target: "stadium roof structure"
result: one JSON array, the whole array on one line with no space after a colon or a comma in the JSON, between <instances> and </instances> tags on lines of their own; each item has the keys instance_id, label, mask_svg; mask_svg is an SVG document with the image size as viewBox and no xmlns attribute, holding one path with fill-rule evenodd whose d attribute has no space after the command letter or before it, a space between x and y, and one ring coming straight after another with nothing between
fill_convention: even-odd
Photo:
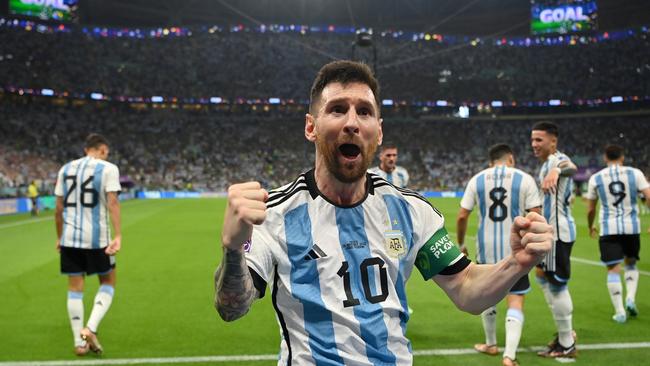
<instances>
[{"instance_id":1,"label":"stadium roof structure","mask_svg":"<svg viewBox=\"0 0 650 366\"><path fill-rule=\"evenodd\" d=\"M114 26L180 26L214 24L230 25L239 23L290 24L323 25L327 24L423 31L462 35L524 35L530 32L530 1L522 0L111 0L84 0L79 9L81 23ZM650 2L643 0L596 0L598 5L600 30L618 29L650 23Z\"/></svg>"}]
</instances>

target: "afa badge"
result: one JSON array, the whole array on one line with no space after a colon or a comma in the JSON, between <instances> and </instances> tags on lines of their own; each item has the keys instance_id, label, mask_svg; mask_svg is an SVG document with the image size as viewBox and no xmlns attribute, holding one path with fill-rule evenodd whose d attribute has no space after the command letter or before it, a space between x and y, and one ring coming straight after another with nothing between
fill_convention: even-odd
<instances>
[{"instance_id":1,"label":"afa badge","mask_svg":"<svg viewBox=\"0 0 650 366\"><path fill-rule=\"evenodd\" d=\"M406 242L402 231L398 230L392 230L384 233L385 243L386 250L389 256L395 258L399 258L403 256L406 252Z\"/></svg>"}]
</instances>

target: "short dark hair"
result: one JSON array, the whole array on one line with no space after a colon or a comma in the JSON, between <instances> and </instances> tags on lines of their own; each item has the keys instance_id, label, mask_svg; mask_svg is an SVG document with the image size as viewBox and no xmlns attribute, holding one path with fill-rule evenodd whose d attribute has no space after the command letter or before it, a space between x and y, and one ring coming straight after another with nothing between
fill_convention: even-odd
<instances>
[{"instance_id":1,"label":"short dark hair","mask_svg":"<svg viewBox=\"0 0 650 366\"><path fill-rule=\"evenodd\" d=\"M611 161L617 160L624 156L624 150L621 146L613 144L610 144L605 147L605 154L607 159Z\"/></svg>"},{"instance_id":2,"label":"short dark hair","mask_svg":"<svg viewBox=\"0 0 650 366\"><path fill-rule=\"evenodd\" d=\"M86 137L85 144L85 148L88 149L94 148L98 148L102 145L110 146L108 141L105 137L99 134L95 133L91 133Z\"/></svg>"},{"instance_id":3,"label":"short dark hair","mask_svg":"<svg viewBox=\"0 0 650 366\"><path fill-rule=\"evenodd\" d=\"M508 145L503 143L499 143L491 146L488 151L490 162L493 162L501 159L505 156L509 154L514 154L512 148Z\"/></svg>"},{"instance_id":4,"label":"short dark hair","mask_svg":"<svg viewBox=\"0 0 650 366\"><path fill-rule=\"evenodd\" d=\"M382 143L382 144L380 147L380 151L383 151L387 149L398 149L397 145L395 143L391 142L384 142L386 143Z\"/></svg>"},{"instance_id":5,"label":"short dark hair","mask_svg":"<svg viewBox=\"0 0 650 366\"><path fill-rule=\"evenodd\" d=\"M554 123L550 121L539 121L533 126L532 130L534 131L538 130L539 131L544 131L549 134L556 136L554 137L559 137L559 131L558 126Z\"/></svg>"},{"instance_id":6,"label":"short dark hair","mask_svg":"<svg viewBox=\"0 0 650 366\"><path fill-rule=\"evenodd\" d=\"M368 65L358 62L346 60L340 60L331 62L323 66L319 71L312 85L310 93L310 101L309 110L312 114L316 113L313 109L320 99L323 90L328 84L338 82L345 85L349 83L356 82L365 84L370 88L373 93L378 110L381 104L379 94L379 84L372 71Z\"/></svg>"}]
</instances>

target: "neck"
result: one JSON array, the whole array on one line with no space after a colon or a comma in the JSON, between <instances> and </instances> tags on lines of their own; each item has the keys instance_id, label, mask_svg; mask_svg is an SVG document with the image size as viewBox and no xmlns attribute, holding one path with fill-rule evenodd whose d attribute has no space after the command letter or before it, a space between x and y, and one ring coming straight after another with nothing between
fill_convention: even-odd
<instances>
[{"instance_id":1,"label":"neck","mask_svg":"<svg viewBox=\"0 0 650 366\"><path fill-rule=\"evenodd\" d=\"M622 165L622 161L618 160L614 161L607 161L607 166L609 166Z\"/></svg>"},{"instance_id":2,"label":"neck","mask_svg":"<svg viewBox=\"0 0 650 366\"><path fill-rule=\"evenodd\" d=\"M387 167L383 165L380 165L380 169L386 172L387 173L392 173L395 169L396 167L395 166L392 168Z\"/></svg>"},{"instance_id":3,"label":"neck","mask_svg":"<svg viewBox=\"0 0 650 366\"><path fill-rule=\"evenodd\" d=\"M86 155L86 157L88 157L96 159L100 159L99 157L99 153L97 152L88 152Z\"/></svg>"},{"instance_id":4,"label":"neck","mask_svg":"<svg viewBox=\"0 0 650 366\"><path fill-rule=\"evenodd\" d=\"M366 183L366 175L354 182L350 183L341 182L330 173L324 163L320 164L317 163L315 170L315 178L316 184L320 192L331 202L337 205L346 206L350 206L355 204L362 200L365 196L366 191L365 187Z\"/></svg>"}]
</instances>

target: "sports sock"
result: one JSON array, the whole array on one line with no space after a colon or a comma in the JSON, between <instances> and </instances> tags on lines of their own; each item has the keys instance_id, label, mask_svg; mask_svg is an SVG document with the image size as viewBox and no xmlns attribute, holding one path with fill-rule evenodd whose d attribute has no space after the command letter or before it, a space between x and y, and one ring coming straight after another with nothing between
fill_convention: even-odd
<instances>
[{"instance_id":1,"label":"sports sock","mask_svg":"<svg viewBox=\"0 0 650 366\"><path fill-rule=\"evenodd\" d=\"M622 285L619 274L612 272L608 272L607 281L607 285L612 303L616 314L626 314L623 306Z\"/></svg>"},{"instance_id":2,"label":"sports sock","mask_svg":"<svg viewBox=\"0 0 650 366\"><path fill-rule=\"evenodd\" d=\"M112 302L113 297L114 293L114 288L109 285L101 285L98 291L94 300L94 303L91 314L88 321L87 326L93 333L96 333L98 328L99 324L109 309Z\"/></svg>"},{"instance_id":3,"label":"sports sock","mask_svg":"<svg viewBox=\"0 0 650 366\"><path fill-rule=\"evenodd\" d=\"M83 342L80 335L80 331L83 329L84 315L83 292L68 291L67 304L67 308L75 346L81 346Z\"/></svg>"},{"instance_id":4,"label":"sports sock","mask_svg":"<svg viewBox=\"0 0 650 366\"><path fill-rule=\"evenodd\" d=\"M483 325L485 334L486 344L489 345L497 345L496 332L496 316L497 312L496 307L493 306L484 311L481 315Z\"/></svg>"},{"instance_id":5,"label":"sports sock","mask_svg":"<svg viewBox=\"0 0 650 366\"><path fill-rule=\"evenodd\" d=\"M550 286L549 282L545 279L547 278L535 276L536 281L540 286L542 289L544 297L548 306L552 309L553 303L553 297L551 293Z\"/></svg>"},{"instance_id":6,"label":"sports sock","mask_svg":"<svg viewBox=\"0 0 650 366\"><path fill-rule=\"evenodd\" d=\"M516 353L521 337L524 320L524 315L522 311L518 309L508 308L505 322L506 336L505 349L503 355L504 357L508 357L512 360L516 360Z\"/></svg>"},{"instance_id":7,"label":"sports sock","mask_svg":"<svg viewBox=\"0 0 650 366\"><path fill-rule=\"evenodd\" d=\"M574 341L572 331L572 316L573 306L570 294L566 285L560 286L551 285L550 291L553 298L552 314L555 321L558 332L559 342L563 347L568 347L574 344Z\"/></svg>"},{"instance_id":8,"label":"sports sock","mask_svg":"<svg viewBox=\"0 0 650 366\"><path fill-rule=\"evenodd\" d=\"M624 275L626 287L626 300L634 302L635 301L636 293L638 285L639 277L639 272L636 265L626 265L624 271Z\"/></svg>"}]
</instances>

